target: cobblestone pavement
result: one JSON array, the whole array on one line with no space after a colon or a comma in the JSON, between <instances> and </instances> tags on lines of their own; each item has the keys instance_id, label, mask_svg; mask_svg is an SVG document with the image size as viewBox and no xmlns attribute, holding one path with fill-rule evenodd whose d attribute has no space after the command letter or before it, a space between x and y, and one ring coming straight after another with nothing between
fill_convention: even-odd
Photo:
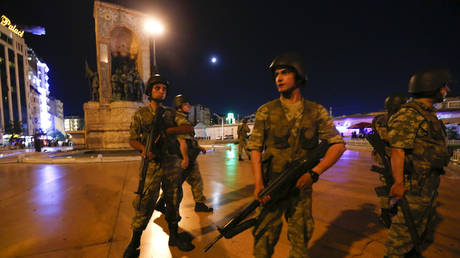
<instances>
[{"instance_id":1,"label":"cobblestone pavement","mask_svg":"<svg viewBox=\"0 0 460 258\"><path fill-rule=\"evenodd\" d=\"M60 164L0 163L0 257L120 257L129 240L131 232L129 226L133 211L131 205L138 182L138 156L137 160L120 162L122 158L109 163L99 162ZM369 171L371 160L368 149L359 148L347 151L339 162L321 177L318 183L314 185L313 214L315 221L315 232L309 244L311 257L382 257L386 230L377 223L378 203L372 188L378 185L378 175ZM208 203L216 210L211 214L194 212L194 204L189 185L184 184L184 200L181 206L181 230L187 230L195 236L193 242L196 247L193 251L186 253L168 245L167 225L163 216L156 211L142 238L141 257L251 257L253 239L249 230L231 239L222 239L207 253L202 252L203 248L218 235L216 225L222 226L232 215L252 200L253 180L249 161L238 162L237 145L218 146L207 154L198 156L205 187L205 195L209 198ZM458 167L451 166L446 176L442 178L438 211L441 218L437 227L434 242L422 253L427 257L458 257L460 253L460 194ZM276 248L274 257L287 257L289 246L284 226L281 238ZM37 159L51 159L49 153L32 154ZM17 160L20 153L1 158L0 162L8 159ZM29 157L24 152L24 159Z\"/></svg>"}]
</instances>

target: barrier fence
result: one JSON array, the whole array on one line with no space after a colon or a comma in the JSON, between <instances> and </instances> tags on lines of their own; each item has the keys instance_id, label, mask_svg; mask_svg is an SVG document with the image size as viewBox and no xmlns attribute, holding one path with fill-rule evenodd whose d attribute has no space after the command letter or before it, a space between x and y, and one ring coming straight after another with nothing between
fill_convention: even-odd
<instances>
[{"instance_id":1,"label":"barrier fence","mask_svg":"<svg viewBox=\"0 0 460 258\"><path fill-rule=\"evenodd\" d=\"M354 146L371 147L371 146L367 140L363 139L344 139L346 145ZM459 149L455 149L451 158L451 161L458 163L460 163L460 147ZM448 140L448 146L460 146L460 140Z\"/></svg>"}]
</instances>

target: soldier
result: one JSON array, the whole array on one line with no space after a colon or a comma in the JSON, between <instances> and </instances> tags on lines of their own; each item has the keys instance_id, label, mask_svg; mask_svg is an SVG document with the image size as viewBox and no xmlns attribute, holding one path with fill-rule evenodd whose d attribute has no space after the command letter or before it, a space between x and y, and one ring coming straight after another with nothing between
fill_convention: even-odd
<instances>
[{"instance_id":1,"label":"soldier","mask_svg":"<svg viewBox=\"0 0 460 258\"><path fill-rule=\"evenodd\" d=\"M389 117L395 113L400 109L401 105L407 102L408 98L405 94L399 93L393 93L385 99L384 106L387 112L383 114L376 116L372 121L372 129L377 132L382 140L387 144L386 151L387 155L391 157L391 150L389 146L388 140L387 129L387 124ZM380 196L381 214L378 219L385 227L389 228L391 224L391 218L394 213L394 209L390 209L390 200L388 196ZM374 149L372 153L375 161L382 165L382 161ZM383 176L381 176L380 179L384 185L386 185L385 180Z\"/></svg>"},{"instance_id":2,"label":"soldier","mask_svg":"<svg viewBox=\"0 0 460 258\"><path fill-rule=\"evenodd\" d=\"M247 124L247 118L243 118L242 121L242 125L241 123L238 127L237 134L238 132L238 149L239 161L243 161L242 155L244 151L245 152L249 160L251 159L250 154L247 149L247 145L248 139L249 138L248 134L250 131L250 130Z\"/></svg>"},{"instance_id":3,"label":"soldier","mask_svg":"<svg viewBox=\"0 0 460 258\"><path fill-rule=\"evenodd\" d=\"M176 140L174 135L166 137L162 142L160 149L156 152L158 156L154 156L151 150L145 150L146 141L152 126L160 126L155 121L159 111L164 110L162 117L163 126L167 128L173 126L174 122L174 110L160 104L165 99L169 84L162 76L156 75L148 80L146 91L146 95L148 95L150 101L149 105L138 109L133 116L130 131L130 138L129 142L132 147L142 152L142 156L150 159L146 176L144 189L142 194L137 195L133 203L135 211L131 226L133 230L133 235L131 241L126 249L124 253L124 257L137 257L139 251L140 239L143 231L146 227L154 210L161 186L165 196L166 208L166 219L168 223L169 233L169 246L176 246L183 251L191 251L194 247L190 241L178 234L178 223L180 219L179 212L179 206L177 200L177 192L182 170L178 161L177 152L174 148Z\"/></svg>"},{"instance_id":4,"label":"soldier","mask_svg":"<svg viewBox=\"0 0 460 258\"><path fill-rule=\"evenodd\" d=\"M203 193L203 182L196 159L201 151L204 155L207 151L202 147L198 143L194 138L194 133L184 135L178 135L177 138L179 142L182 159L181 162L181 166L184 171L182 173L181 183L179 185L179 204L181 201L183 196L182 185L185 180L190 185L195 203L195 212L212 212L214 208L209 207L205 204L206 198ZM192 125L188 119L188 115L190 111L191 107L189 100L184 95L180 94L174 98L174 106L177 110L176 114L175 121L178 126L187 125ZM157 209L163 212L165 208L159 208L164 205L162 199L160 199L157 205Z\"/></svg>"},{"instance_id":5,"label":"soldier","mask_svg":"<svg viewBox=\"0 0 460 258\"><path fill-rule=\"evenodd\" d=\"M282 225L282 216L284 212L288 227L288 238L291 242L290 257L308 257L307 246L313 232L312 201L312 184L318 180L319 176L336 162L345 150L344 142L335 127L326 109L321 105L303 98L299 87L305 87L307 79L305 68L299 55L295 53L285 53L274 59L270 66L270 70L281 97L263 105L257 110L255 123L248 147L251 151L251 160L255 183L254 195L257 200L259 192L264 189L264 180L269 182L279 174L287 163L305 156L310 150L318 145L320 140L327 140L331 145L323 159L312 169L301 176L296 183L298 190L285 199L275 207L258 209L257 221L253 232L254 238L254 257L271 257L280 234ZM267 170L262 171L261 164L266 162L270 160ZM259 200L263 203L268 201L270 197Z\"/></svg>"},{"instance_id":6,"label":"soldier","mask_svg":"<svg viewBox=\"0 0 460 258\"><path fill-rule=\"evenodd\" d=\"M426 232L432 231L436 212L437 189L440 183L440 175L444 174L443 167L447 165L450 159L450 155L447 148L445 126L437 117L433 104L441 102L450 90L449 85L452 81L452 77L448 70L440 68L430 68L417 73L411 77L409 84L409 92L413 98L391 117L388 123L388 137L391 148L391 162L394 180L389 196L399 199L404 195L407 199L416 229L420 237L421 241L426 240ZM408 228L400 207L398 207L398 211L392 222L385 245L385 257L421 257L418 247L412 242ZM405 157L410 163L405 164Z\"/></svg>"}]
</instances>

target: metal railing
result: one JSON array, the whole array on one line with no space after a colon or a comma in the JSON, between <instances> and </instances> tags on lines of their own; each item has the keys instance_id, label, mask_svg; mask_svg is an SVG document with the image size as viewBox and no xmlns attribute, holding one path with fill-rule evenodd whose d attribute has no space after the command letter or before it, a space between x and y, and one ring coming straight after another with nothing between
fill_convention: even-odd
<instances>
[{"instance_id":1,"label":"metal railing","mask_svg":"<svg viewBox=\"0 0 460 258\"><path fill-rule=\"evenodd\" d=\"M362 146L371 147L371 146L367 140L365 139L344 139L346 145L357 146Z\"/></svg>"},{"instance_id":2,"label":"metal railing","mask_svg":"<svg viewBox=\"0 0 460 258\"><path fill-rule=\"evenodd\" d=\"M363 139L344 139L346 145L354 146L371 147L367 140ZM456 163L459 164L460 164L460 149L455 149L451 158L451 161ZM448 140L448 146L460 146L460 140Z\"/></svg>"}]
</instances>

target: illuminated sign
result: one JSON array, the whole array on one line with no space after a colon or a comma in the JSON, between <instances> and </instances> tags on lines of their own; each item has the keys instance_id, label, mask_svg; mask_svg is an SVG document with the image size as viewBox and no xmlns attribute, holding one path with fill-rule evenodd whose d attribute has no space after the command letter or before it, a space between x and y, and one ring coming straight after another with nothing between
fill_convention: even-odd
<instances>
[{"instance_id":1,"label":"illuminated sign","mask_svg":"<svg viewBox=\"0 0 460 258\"><path fill-rule=\"evenodd\" d=\"M23 37L24 31L19 30L17 27L17 25L13 25L10 20L11 19L7 18L4 14L3 16L2 14L0 24L6 27L11 31L18 35L18 36Z\"/></svg>"},{"instance_id":2,"label":"illuminated sign","mask_svg":"<svg viewBox=\"0 0 460 258\"><path fill-rule=\"evenodd\" d=\"M228 113L227 116L226 120L227 120L229 124L234 124L235 122L234 114L232 113Z\"/></svg>"}]
</instances>

